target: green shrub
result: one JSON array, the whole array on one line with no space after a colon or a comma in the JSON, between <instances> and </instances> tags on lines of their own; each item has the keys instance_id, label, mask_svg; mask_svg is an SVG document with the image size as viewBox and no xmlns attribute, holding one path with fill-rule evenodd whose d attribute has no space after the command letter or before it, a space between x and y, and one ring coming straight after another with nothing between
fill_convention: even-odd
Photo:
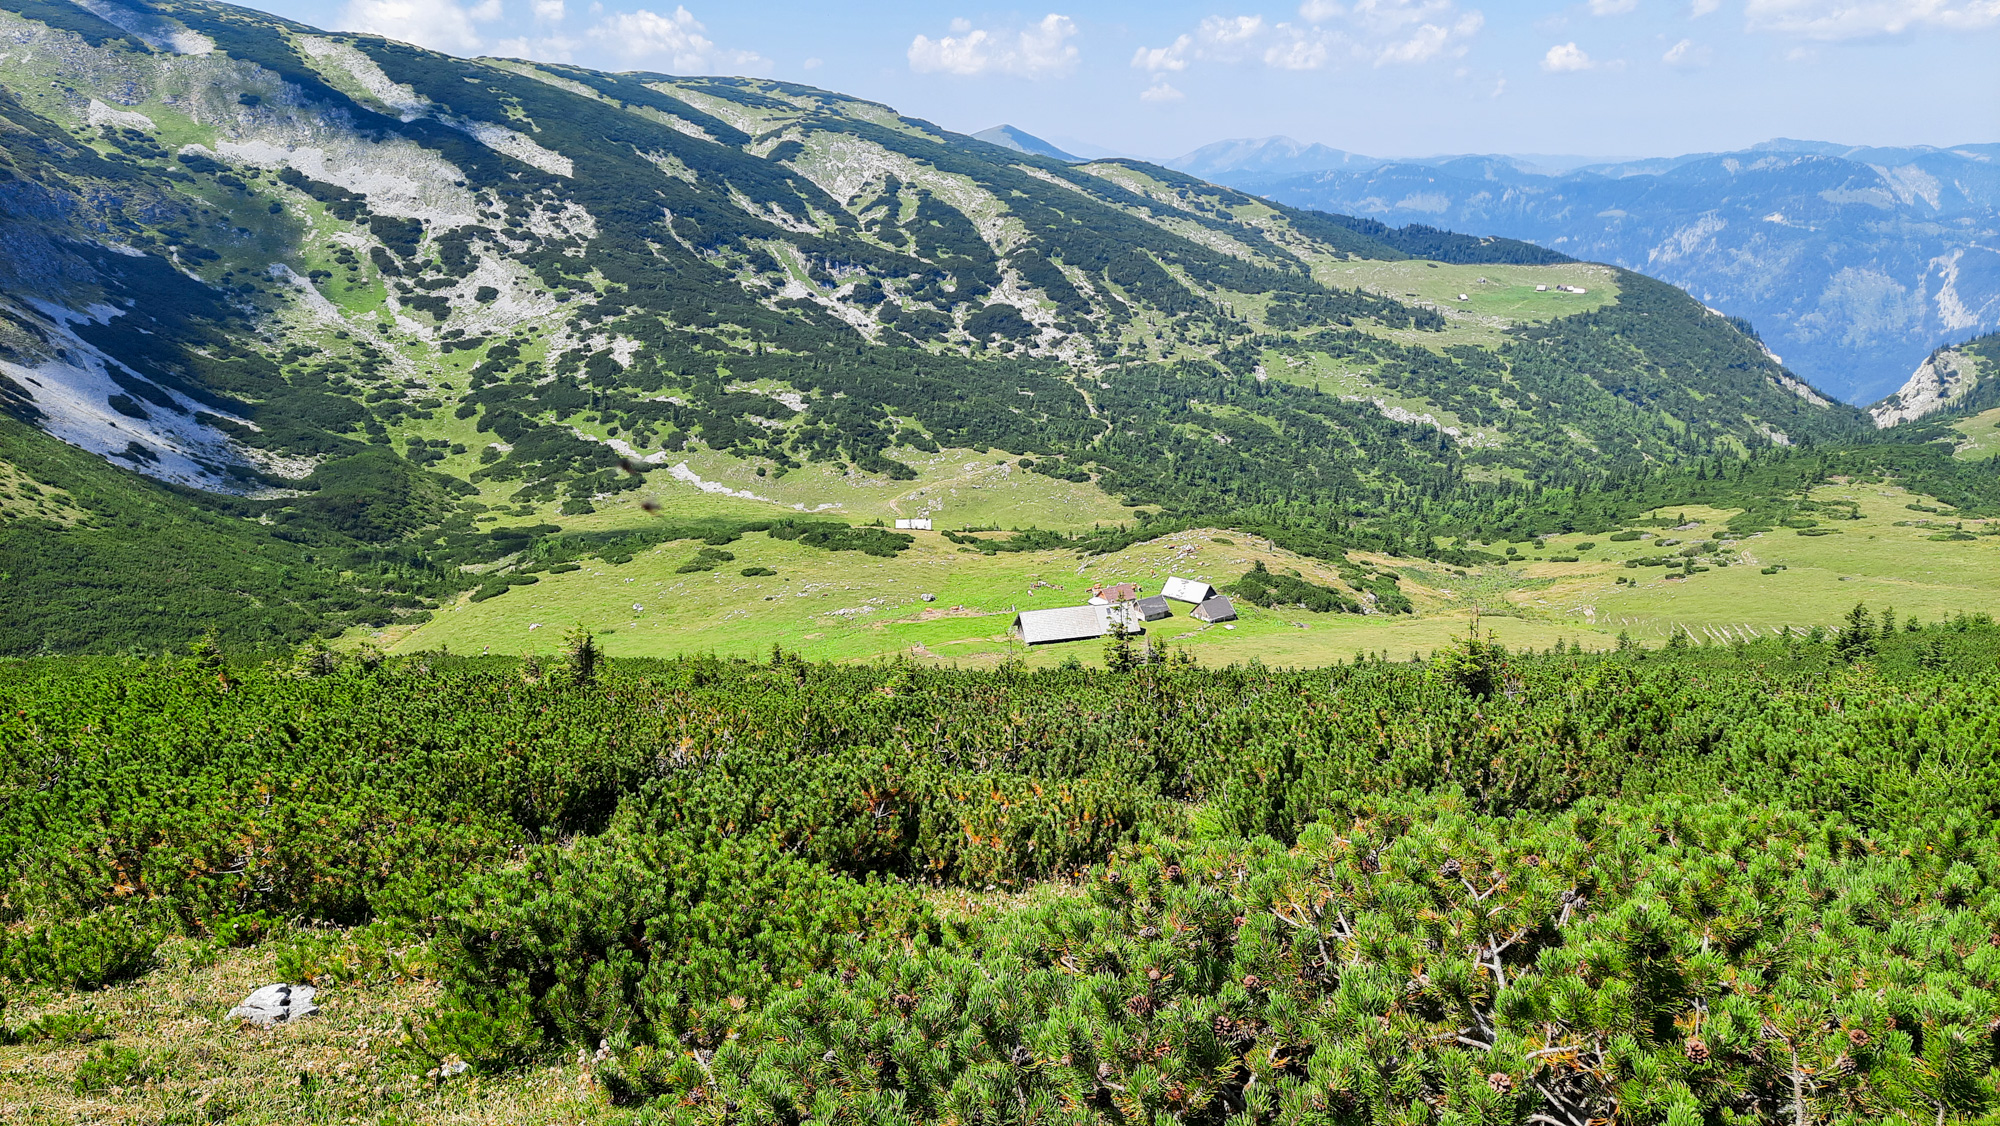
<instances>
[{"instance_id":1,"label":"green shrub","mask_svg":"<svg viewBox=\"0 0 2000 1126\"><path fill-rule=\"evenodd\" d=\"M110 1089L142 1086L149 1081L162 1078L166 1073L164 1062L156 1056L113 1044L104 1044L79 1063L72 1082L74 1090L79 1094L101 1092Z\"/></svg>"},{"instance_id":2,"label":"green shrub","mask_svg":"<svg viewBox=\"0 0 2000 1126\"><path fill-rule=\"evenodd\" d=\"M887 885L853 880L753 841L732 839L699 846L682 836L619 833L566 846L539 846L522 866L477 879L458 897L436 940L437 961L451 983L443 1016L416 1030L416 1043L429 1055L498 1064L530 1057L543 1041L590 1043L613 1037L637 1044L672 1044L685 1032L708 1029L734 1012L729 998L760 1000L781 983L825 967L863 936L882 938L915 933L931 925L917 895Z\"/></svg>"},{"instance_id":3,"label":"green shrub","mask_svg":"<svg viewBox=\"0 0 2000 1126\"><path fill-rule=\"evenodd\" d=\"M42 983L73 989L95 989L141 975L153 967L161 936L158 921L130 908L112 907L88 915L0 933L0 974L17 981Z\"/></svg>"}]
</instances>

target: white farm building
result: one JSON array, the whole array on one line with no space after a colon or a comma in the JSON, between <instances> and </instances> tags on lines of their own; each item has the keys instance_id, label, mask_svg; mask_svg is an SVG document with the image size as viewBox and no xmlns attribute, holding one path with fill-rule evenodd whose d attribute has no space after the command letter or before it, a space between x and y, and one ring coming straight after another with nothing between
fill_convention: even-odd
<instances>
[{"instance_id":1,"label":"white farm building","mask_svg":"<svg viewBox=\"0 0 2000 1126\"><path fill-rule=\"evenodd\" d=\"M1161 593L1164 597L1191 604L1198 605L1214 596L1214 589L1209 584L1196 580L1178 577L1170 577L1166 582Z\"/></svg>"},{"instance_id":2,"label":"white farm building","mask_svg":"<svg viewBox=\"0 0 2000 1126\"><path fill-rule=\"evenodd\" d=\"M1100 637L1111 631L1114 623L1121 623L1126 633L1139 633L1144 631L1144 619L1137 611L1125 605L1086 605L1019 612L1013 623L1013 632L1025 643L1031 645L1090 639Z\"/></svg>"}]
</instances>

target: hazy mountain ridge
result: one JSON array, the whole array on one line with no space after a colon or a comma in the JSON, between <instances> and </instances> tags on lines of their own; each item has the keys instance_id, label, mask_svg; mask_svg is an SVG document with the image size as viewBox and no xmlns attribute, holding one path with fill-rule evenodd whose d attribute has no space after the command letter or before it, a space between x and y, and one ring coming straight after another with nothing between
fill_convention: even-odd
<instances>
[{"instance_id":1,"label":"hazy mountain ridge","mask_svg":"<svg viewBox=\"0 0 2000 1126\"><path fill-rule=\"evenodd\" d=\"M1217 171L1218 179L1290 204L1404 223L1416 222L1525 239L1578 257L1616 262L1686 287L1700 299L1751 320L1795 371L1853 401L1877 398L1933 348L2000 325L2000 144L1950 148L1868 148L1779 140L1744 151L1590 166L1551 176L1512 158L1470 156L1270 176L1244 171Z\"/></svg>"}]
</instances>

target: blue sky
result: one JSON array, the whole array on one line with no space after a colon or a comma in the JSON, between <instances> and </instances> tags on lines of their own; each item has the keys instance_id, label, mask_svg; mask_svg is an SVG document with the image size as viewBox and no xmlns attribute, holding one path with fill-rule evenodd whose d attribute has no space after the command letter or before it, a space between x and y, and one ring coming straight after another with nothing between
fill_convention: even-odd
<instances>
[{"instance_id":1,"label":"blue sky","mask_svg":"<svg viewBox=\"0 0 2000 1126\"><path fill-rule=\"evenodd\" d=\"M1323 0L1123 3L1052 0L1028 8L898 0L859 4L739 0L264 0L254 5L319 27L372 31L457 54L491 54L675 73L744 73L798 81L878 100L951 129L969 132L1005 121L1052 140L1166 159L1213 140L1281 134L1373 156L1418 156L1457 151L1650 156L1736 148L1777 136L1877 145L2000 142L2000 0Z\"/></svg>"}]
</instances>

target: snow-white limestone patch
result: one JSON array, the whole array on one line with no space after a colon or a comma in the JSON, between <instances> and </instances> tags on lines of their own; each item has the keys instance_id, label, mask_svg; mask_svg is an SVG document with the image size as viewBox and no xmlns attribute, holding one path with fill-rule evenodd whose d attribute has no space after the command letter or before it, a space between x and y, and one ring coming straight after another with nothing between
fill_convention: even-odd
<instances>
[{"instance_id":1,"label":"snow-white limestone patch","mask_svg":"<svg viewBox=\"0 0 2000 1126\"><path fill-rule=\"evenodd\" d=\"M472 119L450 114L412 87L392 81L374 60L350 44L315 36L304 36L299 39L300 48L316 61L342 70L363 92L407 123L427 116L476 140L489 148L553 175L573 176L572 159L545 148L514 129L489 121Z\"/></svg>"},{"instance_id":2,"label":"snow-white limestone patch","mask_svg":"<svg viewBox=\"0 0 2000 1126\"><path fill-rule=\"evenodd\" d=\"M1886 428L1925 417L1944 409L1965 396L1979 382L1977 365L1970 357L1955 349L1939 349L1923 361L1897 392L1868 409L1877 428Z\"/></svg>"},{"instance_id":3,"label":"snow-white limestone patch","mask_svg":"<svg viewBox=\"0 0 2000 1126\"><path fill-rule=\"evenodd\" d=\"M152 118L142 113L118 110L93 97L88 104L87 121L92 127L113 126L150 131L155 129L156 125Z\"/></svg>"},{"instance_id":4,"label":"snow-white limestone patch","mask_svg":"<svg viewBox=\"0 0 2000 1126\"><path fill-rule=\"evenodd\" d=\"M1447 425L1430 412L1419 413L1388 402L1383 398L1351 394L1340 395L1343 401L1372 403L1384 418L1400 423L1429 426L1454 439L1458 444L1475 448L1499 447L1502 443L1499 439L1480 430L1468 435L1461 428Z\"/></svg>"},{"instance_id":5,"label":"snow-white limestone patch","mask_svg":"<svg viewBox=\"0 0 2000 1126\"><path fill-rule=\"evenodd\" d=\"M795 390L787 389L772 390L759 387L753 384L729 384L724 389L730 393L743 393L763 395L781 404L794 413L802 412L807 405L803 394Z\"/></svg>"},{"instance_id":6,"label":"snow-white limestone patch","mask_svg":"<svg viewBox=\"0 0 2000 1126\"><path fill-rule=\"evenodd\" d=\"M667 175L692 185L698 183L699 175L679 157L671 153L660 153L649 151L642 151L638 154Z\"/></svg>"},{"instance_id":7,"label":"snow-white limestone patch","mask_svg":"<svg viewBox=\"0 0 2000 1126\"><path fill-rule=\"evenodd\" d=\"M762 111L697 91L683 89L666 82L646 83L651 89L677 99L745 133L755 135L768 131L775 116L771 111ZM784 118L796 117L796 111L782 111Z\"/></svg>"},{"instance_id":8,"label":"snow-white limestone patch","mask_svg":"<svg viewBox=\"0 0 2000 1126\"><path fill-rule=\"evenodd\" d=\"M78 6L134 36L155 50L184 55L207 55L216 48L213 40L157 13L139 11L108 0L75 0Z\"/></svg>"},{"instance_id":9,"label":"snow-white limestone patch","mask_svg":"<svg viewBox=\"0 0 2000 1126\"><path fill-rule=\"evenodd\" d=\"M524 226L539 237L555 240L579 239L585 241L596 237L598 229L594 216L583 206L571 200L564 199L552 210L537 208L528 212Z\"/></svg>"},{"instance_id":10,"label":"snow-white limestone patch","mask_svg":"<svg viewBox=\"0 0 2000 1126\"><path fill-rule=\"evenodd\" d=\"M1650 250L1648 256L1649 262L1670 262L1678 260L1696 252L1704 242L1727 227L1727 221L1712 212L1674 232L1659 244Z\"/></svg>"},{"instance_id":11,"label":"snow-white limestone patch","mask_svg":"<svg viewBox=\"0 0 2000 1126\"><path fill-rule=\"evenodd\" d=\"M392 81L374 60L350 44L317 36L301 36L297 41L299 48L316 63L338 67L360 91L407 123L431 112L432 103L412 87Z\"/></svg>"},{"instance_id":12,"label":"snow-white limestone patch","mask_svg":"<svg viewBox=\"0 0 2000 1126\"><path fill-rule=\"evenodd\" d=\"M720 143L710 132L698 124L681 117L650 106L628 106L627 111L651 121L660 124L694 138L712 143Z\"/></svg>"},{"instance_id":13,"label":"snow-white limestone patch","mask_svg":"<svg viewBox=\"0 0 2000 1126\"><path fill-rule=\"evenodd\" d=\"M554 314L561 306L527 268L511 259L493 255L479 255L472 273L442 292L451 305L450 325L474 336L509 332L527 322ZM490 287L499 293L492 301L480 303L475 296L481 287Z\"/></svg>"},{"instance_id":14,"label":"snow-white limestone patch","mask_svg":"<svg viewBox=\"0 0 2000 1126\"><path fill-rule=\"evenodd\" d=\"M370 209L389 216L420 219L438 230L479 224L479 204L473 193L459 186L463 175L455 166L413 143L402 139L373 142L362 140L347 131L312 127L272 129L277 135L237 141L219 141L208 155L262 167L291 167L304 175L367 196ZM202 146L188 146L181 151L203 151Z\"/></svg>"},{"instance_id":15,"label":"snow-white limestone patch","mask_svg":"<svg viewBox=\"0 0 2000 1126\"><path fill-rule=\"evenodd\" d=\"M18 310L45 331L50 353L31 363L0 359L0 370L31 395L36 408L45 414L41 427L60 440L153 478L211 491L243 494L259 489L227 473L228 467L250 464L254 460L225 433L198 418L198 412L249 424L159 385L79 338L73 326L87 322L106 323L124 311L109 305L94 305L80 313L41 301L31 301L32 310ZM141 379L174 404L171 408L127 392L111 375L114 370L128 379ZM108 405L114 395L128 398L146 418L132 417Z\"/></svg>"},{"instance_id":16,"label":"snow-white limestone patch","mask_svg":"<svg viewBox=\"0 0 2000 1126\"><path fill-rule=\"evenodd\" d=\"M775 504L782 503L747 490L734 490L719 482L704 480L683 461L670 468L667 472L675 479L692 485L703 492L718 495L723 495ZM842 507L838 502L821 504L809 507L802 503L796 503L787 507L803 512L813 512Z\"/></svg>"},{"instance_id":17,"label":"snow-white limestone patch","mask_svg":"<svg viewBox=\"0 0 2000 1126\"><path fill-rule=\"evenodd\" d=\"M964 213L995 253L1004 254L1027 239L1026 227L1008 213L1000 199L968 177L952 174L859 137L822 131L805 138L805 151L786 163L845 206L864 191L893 175L904 183L927 189L942 202Z\"/></svg>"},{"instance_id":18,"label":"snow-white limestone patch","mask_svg":"<svg viewBox=\"0 0 2000 1126\"><path fill-rule=\"evenodd\" d=\"M800 219L781 208L775 201L768 201L760 205L735 186L730 185L730 200L743 211L794 233L817 234L820 229L813 224Z\"/></svg>"},{"instance_id":19,"label":"snow-white limestone patch","mask_svg":"<svg viewBox=\"0 0 2000 1126\"><path fill-rule=\"evenodd\" d=\"M1915 165L1889 166L1871 165L1903 204L1908 205L1920 198L1934 210L1940 206L1940 183L1935 176Z\"/></svg>"},{"instance_id":20,"label":"snow-white limestone patch","mask_svg":"<svg viewBox=\"0 0 2000 1126\"><path fill-rule=\"evenodd\" d=\"M1965 253L1964 248L1957 248L1946 254L1932 259L1930 266L1939 273L1939 287L1935 299L1940 321L1945 328L1957 332L1976 328L1981 323L1979 314L1967 306L1957 287L1960 279L1961 263Z\"/></svg>"},{"instance_id":21,"label":"snow-white limestone patch","mask_svg":"<svg viewBox=\"0 0 2000 1126\"><path fill-rule=\"evenodd\" d=\"M1770 377L1774 384L1794 394L1798 397L1816 406L1829 407L1833 405L1831 401L1814 390L1810 385L1787 372L1782 371ZM1776 362L1776 356L1765 349L1766 354Z\"/></svg>"},{"instance_id":22,"label":"snow-white limestone patch","mask_svg":"<svg viewBox=\"0 0 2000 1126\"><path fill-rule=\"evenodd\" d=\"M298 274L288 265L281 263L274 263L267 270L271 277L287 285L293 292L299 306L316 322L329 325L344 323L340 310L313 285L309 279Z\"/></svg>"},{"instance_id":23,"label":"snow-white limestone patch","mask_svg":"<svg viewBox=\"0 0 2000 1126\"><path fill-rule=\"evenodd\" d=\"M1258 257L1251 248L1227 233L1210 228L1191 218L1164 216L1120 208L1140 219L1207 248L1244 261L1255 261ZM1013 166L1015 170L1055 187L1065 189L1104 205L1115 207L1119 205L1093 195L1081 186L1044 168L1022 164ZM1136 183L1120 185L1180 210L1184 209L1184 202L1170 194L1148 191Z\"/></svg>"}]
</instances>

